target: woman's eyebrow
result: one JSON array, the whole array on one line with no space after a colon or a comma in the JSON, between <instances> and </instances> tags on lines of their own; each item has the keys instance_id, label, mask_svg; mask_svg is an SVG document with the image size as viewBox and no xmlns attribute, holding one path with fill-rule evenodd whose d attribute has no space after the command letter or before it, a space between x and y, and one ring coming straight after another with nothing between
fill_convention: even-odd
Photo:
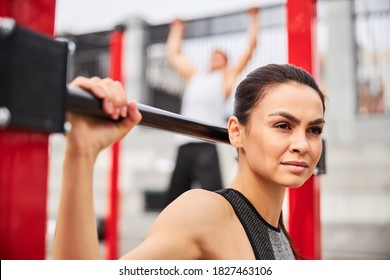
<instances>
[{"instance_id":1,"label":"woman's eyebrow","mask_svg":"<svg viewBox=\"0 0 390 280\"><path fill-rule=\"evenodd\" d=\"M268 115L268 117L279 116L281 116L285 118L298 125L302 122L297 118L290 114L286 112L280 111L276 112L275 112ZM326 121L322 118L319 118L315 120L309 122L308 125L315 125L324 124L325 122Z\"/></svg>"},{"instance_id":2,"label":"woman's eyebrow","mask_svg":"<svg viewBox=\"0 0 390 280\"><path fill-rule=\"evenodd\" d=\"M315 120L309 122L309 125L314 125L325 124L325 120L323 118L319 118Z\"/></svg>"},{"instance_id":3,"label":"woman's eyebrow","mask_svg":"<svg viewBox=\"0 0 390 280\"><path fill-rule=\"evenodd\" d=\"M286 112L278 111L279 112L275 112L268 115L268 117L279 116L281 116L287 119L296 124L300 124L301 122L301 121L292 115Z\"/></svg>"}]
</instances>

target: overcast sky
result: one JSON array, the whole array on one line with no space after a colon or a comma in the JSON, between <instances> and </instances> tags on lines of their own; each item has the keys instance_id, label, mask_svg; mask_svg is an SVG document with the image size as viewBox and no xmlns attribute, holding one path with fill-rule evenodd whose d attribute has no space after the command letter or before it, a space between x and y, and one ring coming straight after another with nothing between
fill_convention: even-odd
<instances>
[{"instance_id":1,"label":"overcast sky","mask_svg":"<svg viewBox=\"0 0 390 280\"><path fill-rule=\"evenodd\" d=\"M110 29L116 25L122 23L126 18L135 16L140 17L153 24L163 23L167 22L176 17L180 17L184 19L189 19L222 14L226 12L233 12L237 10L243 10L252 6L270 5L285 2L282 0L57 0L55 27L57 32L83 33Z\"/></svg>"}]
</instances>

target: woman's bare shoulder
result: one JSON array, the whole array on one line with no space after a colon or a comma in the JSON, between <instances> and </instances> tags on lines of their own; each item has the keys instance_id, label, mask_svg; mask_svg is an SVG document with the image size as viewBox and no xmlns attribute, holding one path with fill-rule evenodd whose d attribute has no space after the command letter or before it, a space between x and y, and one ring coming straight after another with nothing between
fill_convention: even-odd
<instances>
[{"instance_id":1,"label":"woman's bare shoulder","mask_svg":"<svg viewBox=\"0 0 390 280\"><path fill-rule=\"evenodd\" d=\"M201 189L195 189L186 192L180 196L164 209L160 214L156 220L144 242L133 251L124 256L124 258L133 259L201 259L208 258L208 249L207 245L213 236L220 236L220 231L225 230L229 222L231 222L233 213L229 204L222 196L214 192Z\"/></svg>"},{"instance_id":2,"label":"woman's bare shoulder","mask_svg":"<svg viewBox=\"0 0 390 280\"><path fill-rule=\"evenodd\" d=\"M161 214L161 218L170 220L174 218L193 233L201 235L208 231L212 231L226 223L233 217L234 213L229 203L218 193L202 189L193 189L184 193L171 203Z\"/></svg>"},{"instance_id":3,"label":"woman's bare shoulder","mask_svg":"<svg viewBox=\"0 0 390 280\"><path fill-rule=\"evenodd\" d=\"M223 215L229 215L231 211L230 205L223 196L215 192L202 189L194 189L188 191L184 193L175 200L169 207L179 208L185 211L191 212L188 215L205 215L208 217L202 217L205 218L209 217L212 218L214 212L216 217Z\"/></svg>"}]
</instances>

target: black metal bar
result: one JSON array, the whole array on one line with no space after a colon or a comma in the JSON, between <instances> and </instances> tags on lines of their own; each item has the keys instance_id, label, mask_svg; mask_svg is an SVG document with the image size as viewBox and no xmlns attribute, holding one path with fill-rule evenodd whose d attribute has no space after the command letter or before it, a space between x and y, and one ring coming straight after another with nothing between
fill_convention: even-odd
<instances>
[{"instance_id":1,"label":"black metal bar","mask_svg":"<svg viewBox=\"0 0 390 280\"><path fill-rule=\"evenodd\" d=\"M227 130L226 128L219 127L208 124L170 112L142 104L138 104L138 108L143 117L140 125L153 128L161 129L172 132L186 135L211 141L216 142L230 143ZM67 110L105 119L111 119L104 112L102 109L102 101L85 91L75 87L69 86L67 88Z\"/></svg>"}]
</instances>

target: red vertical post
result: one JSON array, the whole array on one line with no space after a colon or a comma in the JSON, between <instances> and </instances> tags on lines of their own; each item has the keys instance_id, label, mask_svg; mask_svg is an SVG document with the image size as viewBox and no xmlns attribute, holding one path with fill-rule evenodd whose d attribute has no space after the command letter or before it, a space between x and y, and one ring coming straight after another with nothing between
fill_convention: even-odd
<instances>
[{"instance_id":1,"label":"red vertical post","mask_svg":"<svg viewBox=\"0 0 390 280\"><path fill-rule=\"evenodd\" d=\"M117 259L118 257L119 219L119 178L120 146L120 142L118 141L111 146L111 166L109 192L108 215L107 219L106 236L107 246L106 259ZM110 44L110 77L114 80L122 82L123 81L122 74L122 61L123 39L123 30L119 28L111 33Z\"/></svg>"},{"instance_id":2,"label":"red vertical post","mask_svg":"<svg viewBox=\"0 0 390 280\"><path fill-rule=\"evenodd\" d=\"M48 134L18 129L0 129L0 259L45 259L46 251L47 197L48 157ZM55 0L26 0L22 1L12 0L0 0L0 16L13 18L19 24L47 35L53 35L54 28Z\"/></svg>"},{"instance_id":3,"label":"red vertical post","mask_svg":"<svg viewBox=\"0 0 390 280\"><path fill-rule=\"evenodd\" d=\"M288 225L291 238L298 252L304 257L310 259L321 259L321 235L320 212L320 199L319 180L318 176L312 176L304 185L297 189L293 189L289 190L289 221ZM288 41L288 59L290 63L303 68L316 77L317 73L316 40L316 0L287 0L287 19Z\"/></svg>"}]
</instances>

